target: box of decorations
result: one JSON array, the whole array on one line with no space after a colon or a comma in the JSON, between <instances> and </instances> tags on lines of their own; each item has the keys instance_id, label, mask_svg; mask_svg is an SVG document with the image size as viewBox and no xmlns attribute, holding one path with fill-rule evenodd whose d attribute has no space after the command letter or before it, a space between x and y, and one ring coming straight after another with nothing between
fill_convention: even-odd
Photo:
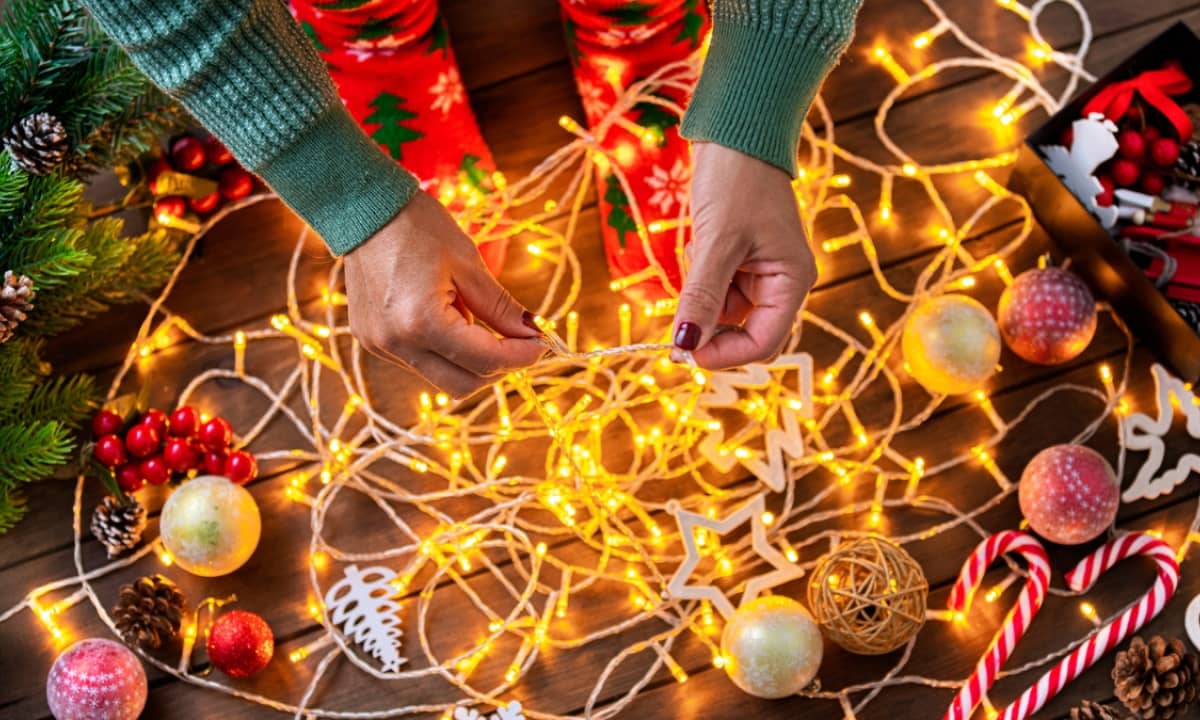
<instances>
[{"instance_id":1,"label":"box of decorations","mask_svg":"<svg viewBox=\"0 0 1200 720\"><path fill-rule=\"evenodd\" d=\"M1116 310L1139 338L1187 381L1200 380L1200 38L1181 22L1167 30L1087 89L1027 137L1010 180L1010 188L1026 197L1036 218L1079 275Z\"/></svg>"}]
</instances>

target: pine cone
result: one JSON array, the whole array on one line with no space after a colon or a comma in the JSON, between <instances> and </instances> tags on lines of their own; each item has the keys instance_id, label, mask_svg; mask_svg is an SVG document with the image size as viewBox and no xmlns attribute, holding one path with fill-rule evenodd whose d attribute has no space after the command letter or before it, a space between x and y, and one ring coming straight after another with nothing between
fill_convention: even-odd
<instances>
[{"instance_id":1,"label":"pine cone","mask_svg":"<svg viewBox=\"0 0 1200 720\"><path fill-rule=\"evenodd\" d=\"M162 575L143 576L130 584L123 585L120 589L117 604L113 611L114 621L125 642L147 649L157 649L177 635L180 631L185 602L184 595L171 580Z\"/></svg>"},{"instance_id":2,"label":"pine cone","mask_svg":"<svg viewBox=\"0 0 1200 720\"><path fill-rule=\"evenodd\" d=\"M1192 140L1181 145L1179 156L1173 168L1177 174L1176 179L1189 189L1194 189L1200 186L1200 141Z\"/></svg>"},{"instance_id":3,"label":"pine cone","mask_svg":"<svg viewBox=\"0 0 1200 720\"><path fill-rule=\"evenodd\" d=\"M27 172L36 175L43 175L49 173L61 163L68 148L67 133L61 122L51 114L43 112L28 116L18 121L4 136L3 144L9 151L16 165Z\"/></svg>"},{"instance_id":4,"label":"pine cone","mask_svg":"<svg viewBox=\"0 0 1200 720\"><path fill-rule=\"evenodd\" d=\"M109 557L114 557L138 545L146 525L146 509L134 498L129 495L129 502L125 504L112 495L105 497L100 505L96 507L92 515L91 528L93 535L105 546Z\"/></svg>"},{"instance_id":5,"label":"pine cone","mask_svg":"<svg viewBox=\"0 0 1200 720\"><path fill-rule=\"evenodd\" d=\"M1147 643L1136 636L1127 650L1118 653L1112 674L1117 698L1141 720L1169 720L1177 717L1182 718L1185 710L1197 697L1200 674L1200 657L1187 652L1184 643L1178 639L1168 641L1157 635Z\"/></svg>"},{"instance_id":6,"label":"pine cone","mask_svg":"<svg viewBox=\"0 0 1200 720\"><path fill-rule=\"evenodd\" d=\"M1078 707L1071 709L1069 716L1070 720L1120 720L1126 716L1115 708L1088 700L1084 700L1082 704Z\"/></svg>"},{"instance_id":7,"label":"pine cone","mask_svg":"<svg viewBox=\"0 0 1200 720\"><path fill-rule=\"evenodd\" d=\"M33 307L32 301L35 296L33 282L29 277L22 275L16 276L11 270L4 273L3 280L0 284L0 345L13 337L18 324L26 319L28 312L32 311Z\"/></svg>"}]
</instances>

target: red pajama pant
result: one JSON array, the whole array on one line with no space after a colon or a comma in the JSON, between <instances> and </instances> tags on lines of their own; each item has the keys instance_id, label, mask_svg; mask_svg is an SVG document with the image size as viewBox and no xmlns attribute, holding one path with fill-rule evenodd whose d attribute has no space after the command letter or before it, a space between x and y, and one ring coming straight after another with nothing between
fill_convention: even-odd
<instances>
[{"instance_id":1,"label":"red pajama pant","mask_svg":"<svg viewBox=\"0 0 1200 720\"><path fill-rule=\"evenodd\" d=\"M435 0L290 0L293 13L324 59L348 110L382 148L420 178L425 188L439 195L443 189L467 183L482 192L490 192L495 164L468 104L446 27ZM669 63L684 59L699 48L709 29L706 0L561 0L565 39L589 127L595 127L615 101L618 92ZM675 224L686 202L691 172L687 143L677 135L678 116L653 103L638 104L599 140L619 165L637 204L652 253L675 290L681 284L677 257L678 231L652 229ZM611 171L600 170L597 180L607 259L614 278L637 278L650 265L626 190ZM637 299L652 300L670 294L658 280L636 282L626 291ZM494 271L502 264L502 248L480 248ZM663 98L685 107L688 93L669 88L661 93Z\"/></svg>"}]
</instances>

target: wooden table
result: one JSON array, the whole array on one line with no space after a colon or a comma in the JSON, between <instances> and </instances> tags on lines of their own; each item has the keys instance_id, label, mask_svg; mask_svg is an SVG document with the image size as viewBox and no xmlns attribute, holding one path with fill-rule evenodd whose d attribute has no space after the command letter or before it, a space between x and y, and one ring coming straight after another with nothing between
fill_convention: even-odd
<instances>
[{"instance_id":1,"label":"wooden table","mask_svg":"<svg viewBox=\"0 0 1200 720\"><path fill-rule=\"evenodd\" d=\"M554 121L562 113L582 118L564 51L555 0L443 0L470 97L502 170L517 179L566 140ZM261 612L273 626L279 643L275 662L245 688L294 702L310 678L313 662L291 665L285 655L315 637L317 627L305 612L308 512L283 497L292 464L273 463L251 487L264 516L264 539L251 563L232 576L206 584L176 569L168 572L193 598L237 592L241 606ZM246 211L219 226L185 273L169 304L206 334L265 326L269 315L282 310L287 259L300 224L282 205L270 203ZM868 2L859 23L857 40L824 90L841 145L884 161L872 128L874 112L893 80L866 57L874 42L886 41L907 66L961 52L952 39L942 38L922 53L909 48L909 39L935 22L919 2ZM1016 141L1041 118L1028 119L1006 139L984 121L988 110L1010 86L1008 80L972 69L941 77L903 99L888 124L892 137L923 163L953 160ZM677 653L691 680L680 685L665 671L655 675L623 718L840 718L835 702L756 700L735 690L700 647ZM10 607L37 584L73 573L71 530L72 481L51 479L29 489L29 518L0 539L0 608ZM44 681L57 649L35 616L27 612L0 626L0 718L45 718ZM1088 67L1101 73L1178 18L1200 28L1200 3L1195 0L1089 0L1096 35ZM1040 391L1066 381L1095 384L1101 363L1120 367L1126 343L1111 321L1104 319L1093 343L1081 357L1059 368L1033 367L1008 354L989 389L997 411L1011 418ZM601 668L630 637L597 642L578 652L550 652L510 695L543 712L579 714ZM893 321L903 308L882 295L859 251L819 257L822 275L809 307L844 328L852 328L859 308L869 308L881 324ZM1001 603L979 605L967 626L927 625L906 672L948 679L963 679L981 654L1013 596L1012 590ZM133 336L144 308L123 308L101 317L50 346L58 370L91 372L109 379ZM1068 441L1098 409L1096 403L1079 395L1066 395L1038 412L996 450L1000 467L1014 479L1032 454L1051 443ZM877 235L882 263L902 286L925 264L939 241L930 230L928 202L898 185L894 230ZM366 709L461 697L439 687L374 683L342 661L327 676L319 694L322 707ZM147 718L273 717L267 710L151 672ZM230 349L187 344L163 350L140 375L160 408L171 405L184 382L208 366L232 367ZM940 448L960 449L991 432L984 416L965 399L948 402L918 431L897 444L905 452L935 456ZM1123 506L1118 524L1124 529L1158 530L1177 545L1193 515L1199 489L1190 481L1170 496ZM944 607L949 585L977 537L962 528L909 546L931 581L930 607ZM1074 600L1051 599L1009 665L1040 657L1091 629ZM974 0L946 0L947 11L990 48L1019 56L1027 41L1022 28L994 6ZM940 716L952 692L904 685L886 691L861 717L915 720ZM589 202L577 243L589 275L580 307L610 317L617 299L607 291L594 204ZM879 678L895 658L855 657L829 644L820 677L827 689ZM1104 615L1140 594L1152 577L1149 562L1124 563L1088 598ZM996 490L984 470L965 467L930 480L925 491L973 508ZM1110 657L1073 684L1039 716L1059 719L1082 698L1111 699ZM206 388L199 401L221 408L238 429L262 411L261 402L231 386ZM1200 587L1195 561L1188 559L1178 595L1147 631L1182 637L1184 607ZM995 211L967 241L977 255L1015 233L1015 213ZM1135 347L1129 397L1134 409L1154 412L1149 354ZM417 382L405 376L379 405L402 422L411 415ZM104 632L91 607L79 606L59 619L72 640ZM319 244L312 243L310 269L300 280L302 304L318 301L324 268ZM1017 526L1021 516L1014 496L980 519L992 531ZM97 582L97 593L111 601L122 581L160 568L151 560ZM616 673L600 696L610 701L625 693L646 667L635 663ZM1054 10L1044 26L1057 48L1073 47L1081 35L1074 22L1054 24ZM601 617L623 603L604 597L579 598L573 612ZM526 302L535 299L528 269L512 268L503 278ZM930 520L911 510L889 514L887 530L898 534ZM992 698L1005 704L1036 677L1028 674L999 682ZM464 601L447 593L430 622L456 623ZM277 422L254 448L290 447L297 438ZM959 210L978 204L981 191L966 184L945 188ZM1028 267L1048 243L1037 234L1013 259L1014 270ZM1090 443L1111 458L1115 455L1114 422L1108 421ZM1077 548L1052 550L1057 577L1084 553ZM81 547L86 567L103 564L102 549L88 536ZM1196 444L1177 426L1170 437L1168 458ZM975 296L994 305L1000 284L982 277ZM876 182L851 190L864 207L873 207ZM332 521L344 537L361 521L350 512ZM832 361L815 340L810 350L821 365ZM271 354L251 369L270 376ZM88 508L100 495L93 486L84 497ZM276 358L289 366L293 351L285 348ZM1063 73L1042 71L1053 87ZM420 650L406 643L404 653L419 660ZM369 522L360 545L370 547ZM480 593L496 590L481 581Z\"/></svg>"}]
</instances>

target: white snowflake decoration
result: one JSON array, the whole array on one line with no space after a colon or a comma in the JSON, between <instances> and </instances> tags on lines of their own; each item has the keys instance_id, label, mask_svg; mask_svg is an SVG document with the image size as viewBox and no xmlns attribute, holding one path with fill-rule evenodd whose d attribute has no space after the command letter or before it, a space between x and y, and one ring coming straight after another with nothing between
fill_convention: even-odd
<instances>
[{"instance_id":1,"label":"white snowflake decoration","mask_svg":"<svg viewBox=\"0 0 1200 720\"><path fill-rule=\"evenodd\" d=\"M1115 135L1117 130L1116 125L1099 113L1093 113L1087 118L1076 120L1072 126L1072 145L1070 149L1060 145L1048 145L1040 148L1048 167L1061 178L1064 184L1087 209L1099 219L1104 228L1114 227L1118 217L1118 209L1114 206L1101 206L1096 203L1096 197L1104 188L1094 174L1097 167L1115 155L1118 145Z\"/></svg>"},{"instance_id":2,"label":"white snowflake decoration","mask_svg":"<svg viewBox=\"0 0 1200 720\"><path fill-rule=\"evenodd\" d=\"M526 720L522 712L522 707L519 702L514 701L505 706L500 706L494 714L486 717L473 708L459 707L454 711L454 720Z\"/></svg>"},{"instance_id":3,"label":"white snowflake decoration","mask_svg":"<svg viewBox=\"0 0 1200 720\"><path fill-rule=\"evenodd\" d=\"M384 567L370 567L360 571L356 564L345 568L344 578L330 588L325 597L331 622L342 627L343 633L380 661L385 672L396 671L406 660L399 655L401 631L399 613L402 606L393 599L397 589L390 583L397 577L396 572Z\"/></svg>"},{"instance_id":4,"label":"white snowflake decoration","mask_svg":"<svg viewBox=\"0 0 1200 720\"><path fill-rule=\"evenodd\" d=\"M580 97L586 114L588 118L602 118L611 106L609 102L605 100L603 87L586 80L581 80L578 85Z\"/></svg>"},{"instance_id":5,"label":"white snowflake decoration","mask_svg":"<svg viewBox=\"0 0 1200 720\"><path fill-rule=\"evenodd\" d=\"M1189 453L1182 455L1172 469L1159 474L1163 463L1165 447L1163 438L1170 430L1174 414L1172 395L1177 400L1178 406L1187 420L1186 429L1191 438L1200 439L1200 402L1181 380L1172 376L1160 364L1154 364L1151 369L1156 385L1157 418L1140 413L1129 415L1123 426L1125 443L1130 450L1149 450L1149 456L1138 472L1134 482L1123 494L1122 499L1126 502L1141 499L1151 499L1170 492L1189 477L1192 472L1200 472L1200 455Z\"/></svg>"},{"instance_id":6,"label":"white snowflake decoration","mask_svg":"<svg viewBox=\"0 0 1200 720\"><path fill-rule=\"evenodd\" d=\"M665 215L670 213L675 204L683 205L688 201L689 185L691 174L690 168L681 157L677 159L669 171L659 166L654 166L650 174L645 180L647 185L655 191L648 202Z\"/></svg>"},{"instance_id":7,"label":"white snowflake decoration","mask_svg":"<svg viewBox=\"0 0 1200 720\"><path fill-rule=\"evenodd\" d=\"M647 40L655 35L662 26L652 27L644 25L638 25L629 28L615 27L606 29L598 33L596 37L601 44L608 47L617 48Z\"/></svg>"},{"instance_id":8,"label":"white snowflake decoration","mask_svg":"<svg viewBox=\"0 0 1200 720\"><path fill-rule=\"evenodd\" d=\"M452 67L445 72L439 74L436 83L429 88L429 92L435 97L431 105L434 110L440 110L444 116L449 114L453 107L464 102L465 92L458 70Z\"/></svg>"}]
</instances>

